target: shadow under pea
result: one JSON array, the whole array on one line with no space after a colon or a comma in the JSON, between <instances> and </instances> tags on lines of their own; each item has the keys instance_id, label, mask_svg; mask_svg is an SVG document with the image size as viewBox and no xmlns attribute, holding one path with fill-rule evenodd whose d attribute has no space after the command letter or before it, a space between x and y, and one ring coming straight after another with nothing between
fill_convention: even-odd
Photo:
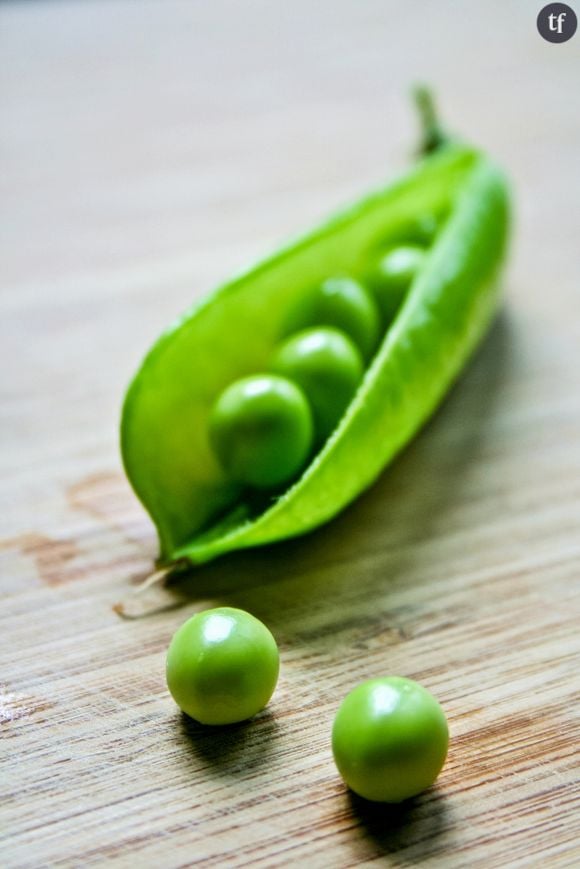
<instances>
[{"instance_id":1,"label":"shadow under pea","mask_svg":"<svg viewBox=\"0 0 580 869\"><path fill-rule=\"evenodd\" d=\"M391 804L371 802L363 799L349 790L345 796L347 804L346 815L354 819L364 835L362 840L352 840L353 846L362 848L365 853L358 854L361 859L368 859L380 855L396 855L401 864L415 864L440 853L448 847L445 834L451 827L450 811L445 798L435 786L422 794L399 804Z\"/></svg>"},{"instance_id":2,"label":"shadow under pea","mask_svg":"<svg viewBox=\"0 0 580 869\"><path fill-rule=\"evenodd\" d=\"M212 771L215 776L232 778L250 776L268 765L276 748L279 726L275 717L271 711L267 709L253 718L236 724L219 726L203 725L183 713L178 713L180 726L176 729L178 743L189 755L196 767L201 766Z\"/></svg>"}]
</instances>

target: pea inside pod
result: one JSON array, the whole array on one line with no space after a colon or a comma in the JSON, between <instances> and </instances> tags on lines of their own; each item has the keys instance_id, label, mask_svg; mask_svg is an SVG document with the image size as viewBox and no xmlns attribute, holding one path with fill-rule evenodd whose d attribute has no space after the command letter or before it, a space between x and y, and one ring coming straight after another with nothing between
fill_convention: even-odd
<instances>
[{"instance_id":1,"label":"pea inside pod","mask_svg":"<svg viewBox=\"0 0 580 869\"><path fill-rule=\"evenodd\" d=\"M274 371L296 382L302 389L312 409L317 442L322 443L334 430L353 396L364 374L364 363L358 348L345 333L333 328L314 328L297 333L280 346L272 361L272 367Z\"/></svg>"},{"instance_id":2,"label":"pea inside pod","mask_svg":"<svg viewBox=\"0 0 580 869\"><path fill-rule=\"evenodd\" d=\"M420 272L425 260L426 252L423 248L416 245L401 245L390 249L387 253L380 257L368 275L368 281L377 299L382 316L385 324L390 324L394 318L398 309L404 300L415 278Z\"/></svg>"},{"instance_id":3,"label":"pea inside pod","mask_svg":"<svg viewBox=\"0 0 580 869\"><path fill-rule=\"evenodd\" d=\"M216 401L209 420L210 436L214 449L222 464L233 480L260 489L274 488L286 483L300 471L308 456L313 440L313 424L309 404L301 389L287 378L275 376L255 376L242 379L229 386Z\"/></svg>"},{"instance_id":4,"label":"pea inside pod","mask_svg":"<svg viewBox=\"0 0 580 869\"><path fill-rule=\"evenodd\" d=\"M289 334L312 326L333 327L345 333L358 348L364 359L368 361L375 350L380 336L380 315L376 301L371 293L359 282L348 277L339 276L328 278L299 298L290 315L285 330Z\"/></svg>"},{"instance_id":5,"label":"pea inside pod","mask_svg":"<svg viewBox=\"0 0 580 869\"><path fill-rule=\"evenodd\" d=\"M158 527L161 565L204 562L229 551L297 536L329 520L369 486L432 413L486 331L499 299L498 272L504 257L508 231L508 192L504 177L487 156L475 148L432 133L429 128L426 140L429 152L404 178L376 190L322 225L214 291L182 316L153 346L129 388L123 409L121 440L124 463L130 481ZM212 413L220 395L233 384L247 377L268 374L283 341L290 339L293 330L321 327L339 327L360 350L365 366L364 378L328 436L280 490L257 509L244 481L230 473L218 455L210 433ZM424 248L424 256L400 300L392 323L378 316L378 333L372 338L371 314L368 345L350 331L355 316L345 324L311 319L313 308L306 304L303 321L296 317L309 294L339 278L358 285L376 313L377 303L368 275L375 272L383 255L406 241L409 226L434 226L429 246L410 238L408 243Z\"/></svg>"}]
</instances>

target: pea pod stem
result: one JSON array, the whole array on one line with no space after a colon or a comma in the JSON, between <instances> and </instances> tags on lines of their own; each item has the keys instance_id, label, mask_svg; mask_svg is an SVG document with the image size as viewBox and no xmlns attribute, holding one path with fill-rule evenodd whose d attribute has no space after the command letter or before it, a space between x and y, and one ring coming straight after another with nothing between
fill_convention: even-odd
<instances>
[{"instance_id":1,"label":"pea pod stem","mask_svg":"<svg viewBox=\"0 0 580 869\"><path fill-rule=\"evenodd\" d=\"M419 155L425 156L436 151L449 141L449 137L441 126L433 94L430 88L422 84L416 84L412 92L420 123L420 142L418 150Z\"/></svg>"}]
</instances>

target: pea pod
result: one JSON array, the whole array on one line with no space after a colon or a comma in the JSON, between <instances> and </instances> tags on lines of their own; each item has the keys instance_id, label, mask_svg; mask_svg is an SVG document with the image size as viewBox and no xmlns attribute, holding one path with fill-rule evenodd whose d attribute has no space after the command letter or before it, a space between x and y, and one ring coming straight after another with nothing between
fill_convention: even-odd
<instances>
[{"instance_id":1,"label":"pea pod","mask_svg":"<svg viewBox=\"0 0 580 869\"><path fill-rule=\"evenodd\" d=\"M479 149L440 136L432 123L429 128L429 153L400 181L381 187L319 227L214 291L180 318L154 345L127 391L122 420L122 452L127 475L158 528L161 565L201 563L232 550L256 546L300 535L331 519L371 484L434 411L488 327L498 302L498 269L503 259L508 231L508 191L502 174ZM401 239L412 244L427 222L435 220L439 227L423 265L367 368L360 386L333 433L287 490L259 500L228 479L214 454L208 436L208 419L217 395L239 378L267 370L292 313L309 288L339 274L363 281L376 255Z\"/></svg>"}]
</instances>

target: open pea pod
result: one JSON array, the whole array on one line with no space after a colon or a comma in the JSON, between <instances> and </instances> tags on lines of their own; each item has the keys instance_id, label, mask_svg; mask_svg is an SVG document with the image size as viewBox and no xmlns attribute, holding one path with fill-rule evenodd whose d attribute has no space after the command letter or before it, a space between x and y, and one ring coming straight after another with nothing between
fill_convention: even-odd
<instances>
[{"instance_id":1,"label":"open pea pod","mask_svg":"<svg viewBox=\"0 0 580 869\"><path fill-rule=\"evenodd\" d=\"M233 550L298 536L331 519L371 484L436 408L490 323L498 300L498 271L505 251L508 227L508 193L503 176L480 150L436 137L432 152L400 181L381 187L319 227L214 291L181 317L153 346L127 391L122 420L122 453L129 480L158 527L161 565L201 563ZM399 240L413 238L432 220L438 228L422 267L366 370L362 383L331 436L288 489L259 503L227 478L211 448L207 420L217 397L227 385L244 376L266 371L291 314L309 288L334 275L348 275L364 281L373 257Z\"/></svg>"}]
</instances>

